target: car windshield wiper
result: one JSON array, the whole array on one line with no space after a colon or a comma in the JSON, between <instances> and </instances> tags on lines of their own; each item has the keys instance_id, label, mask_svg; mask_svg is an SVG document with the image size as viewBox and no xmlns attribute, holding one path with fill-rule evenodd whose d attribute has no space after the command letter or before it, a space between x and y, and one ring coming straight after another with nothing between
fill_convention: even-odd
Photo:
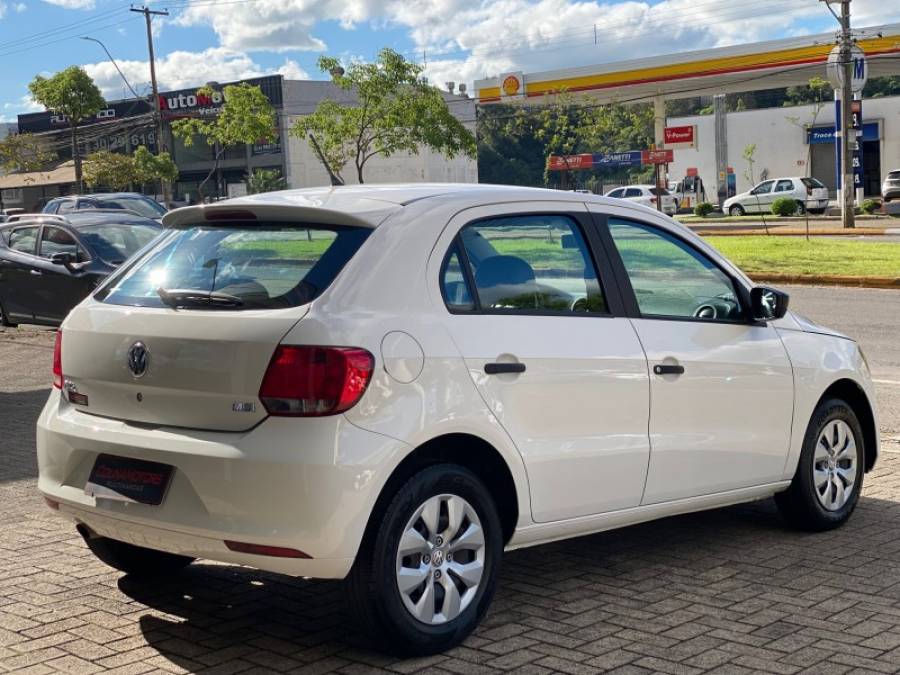
<instances>
[{"instance_id":1,"label":"car windshield wiper","mask_svg":"<svg viewBox=\"0 0 900 675\"><path fill-rule=\"evenodd\" d=\"M159 288L156 292L164 303L173 308L201 307L208 308L230 308L243 306L244 302L240 298L226 293L188 289L167 289Z\"/></svg>"}]
</instances>

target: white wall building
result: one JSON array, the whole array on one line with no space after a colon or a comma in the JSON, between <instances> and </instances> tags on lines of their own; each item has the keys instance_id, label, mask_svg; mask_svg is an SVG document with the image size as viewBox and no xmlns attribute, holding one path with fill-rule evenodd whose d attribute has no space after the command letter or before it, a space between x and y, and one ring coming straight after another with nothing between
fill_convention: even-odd
<instances>
[{"instance_id":1,"label":"white wall building","mask_svg":"<svg viewBox=\"0 0 900 675\"><path fill-rule=\"evenodd\" d=\"M836 184L834 130L835 106L834 101L827 101L815 116L816 107L811 105L732 112L727 114L727 150L728 166L734 169L738 194L753 187L746 177L748 165L742 155L748 144L756 144L753 172L755 181L759 183L761 175L767 177L810 175L819 179L834 193ZM864 189L866 195L879 195L882 180L888 171L900 168L900 96L864 100L862 106L864 129L863 143ZM674 149L674 163L669 165L669 179L676 182L686 175L689 168L696 168L706 187L708 194L714 199L716 180L714 115L668 118L667 126L696 126L696 148ZM807 133L806 126L811 126L811 133Z\"/></svg>"},{"instance_id":2,"label":"white wall building","mask_svg":"<svg viewBox=\"0 0 900 675\"><path fill-rule=\"evenodd\" d=\"M321 100L328 99L348 105L355 104L355 95L328 82L318 81L284 81L284 114L286 146L286 177L289 187L296 188L330 185L329 176L307 141L287 133L298 119L313 112ZM457 156L450 159L424 148L416 155L400 153L387 157L375 156L366 163L364 170L364 180L368 183L429 182L456 182L473 183L478 181L477 162L474 157ZM444 97L452 114L464 121L471 132L475 134L475 100L443 92ZM356 167L350 162L341 174L347 184L358 183Z\"/></svg>"}]
</instances>

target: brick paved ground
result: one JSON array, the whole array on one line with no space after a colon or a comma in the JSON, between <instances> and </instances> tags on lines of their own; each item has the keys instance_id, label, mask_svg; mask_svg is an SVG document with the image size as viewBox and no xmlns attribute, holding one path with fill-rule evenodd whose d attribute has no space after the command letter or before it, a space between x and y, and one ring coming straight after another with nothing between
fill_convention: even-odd
<instances>
[{"instance_id":1,"label":"brick paved ground","mask_svg":"<svg viewBox=\"0 0 900 675\"><path fill-rule=\"evenodd\" d=\"M500 589L488 620L464 646L439 657L402 661L385 658L357 641L341 607L340 584L289 579L241 568L199 562L175 579L141 588L94 560L70 525L48 511L34 491L33 422L45 397L51 340L46 334L0 335L0 672L140 673L157 671L358 673L384 669L395 672L470 673L509 671L528 673L658 672L889 673L900 671L900 444L887 440L878 469L866 479L865 493L850 525L831 534L811 535L787 531L770 502L682 517L514 553L506 556Z\"/></svg>"}]
</instances>

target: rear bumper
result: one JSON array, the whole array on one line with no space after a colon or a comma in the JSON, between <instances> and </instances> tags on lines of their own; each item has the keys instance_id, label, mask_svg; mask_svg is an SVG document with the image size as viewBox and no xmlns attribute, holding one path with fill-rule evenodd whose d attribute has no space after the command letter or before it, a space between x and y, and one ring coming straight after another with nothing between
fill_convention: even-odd
<instances>
[{"instance_id":1,"label":"rear bumper","mask_svg":"<svg viewBox=\"0 0 900 675\"><path fill-rule=\"evenodd\" d=\"M100 535L159 550L241 564L286 574L323 578L344 578L352 565L377 495L388 476L382 474L386 458L405 449L401 442L354 426L342 416L303 419L269 418L248 433L215 432L145 427L86 414L69 405L54 389L37 423L37 442L40 492L60 505L60 514L85 525ZM162 505L154 506L99 499L84 494L84 486L99 453L138 458L172 465L176 468ZM233 552L224 545L225 540L298 549L311 559L285 558Z\"/></svg>"}]
</instances>

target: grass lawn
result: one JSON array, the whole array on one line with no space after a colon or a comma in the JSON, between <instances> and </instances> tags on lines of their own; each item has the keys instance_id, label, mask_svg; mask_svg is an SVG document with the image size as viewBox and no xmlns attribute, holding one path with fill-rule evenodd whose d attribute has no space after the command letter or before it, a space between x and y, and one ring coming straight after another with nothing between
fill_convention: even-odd
<instances>
[{"instance_id":1,"label":"grass lawn","mask_svg":"<svg viewBox=\"0 0 900 675\"><path fill-rule=\"evenodd\" d=\"M770 273L900 277L900 243L819 238L807 241L802 237L733 236L723 237L709 236L704 238L746 272L765 272Z\"/></svg>"}]
</instances>

